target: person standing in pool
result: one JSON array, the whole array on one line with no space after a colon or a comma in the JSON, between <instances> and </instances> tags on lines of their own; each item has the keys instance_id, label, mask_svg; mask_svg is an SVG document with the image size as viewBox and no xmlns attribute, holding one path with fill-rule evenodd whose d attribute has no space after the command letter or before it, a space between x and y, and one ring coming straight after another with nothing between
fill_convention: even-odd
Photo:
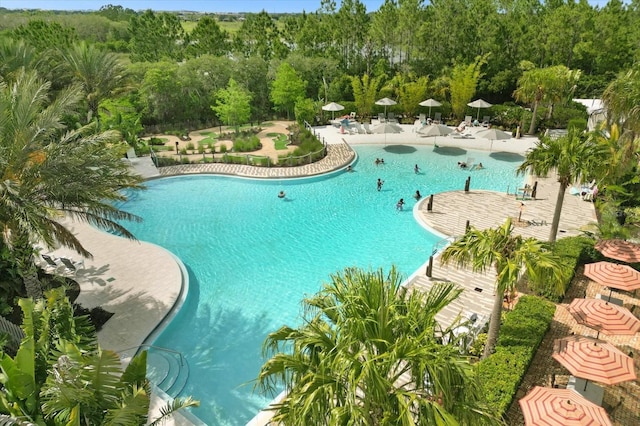
<instances>
[{"instance_id":1,"label":"person standing in pool","mask_svg":"<svg viewBox=\"0 0 640 426\"><path fill-rule=\"evenodd\" d=\"M278 195L278 198L285 198L286 195L284 191L280 191Z\"/></svg>"},{"instance_id":2,"label":"person standing in pool","mask_svg":"<svg viewBox=\"0 0 640 426\"><path fill-rule=\"evenodd\" d=\"M396 209L399 211L402 211L405 203L403 198L401 198L396 205Z\"/></svg>"},{"instance_id":3,"label":"person standing in pool","mask_svg":"<svg viewBox=\"0 0 640 426\"><path fill-rule=\"evenodd\" d=\"M419 174L420 170L419 166L416 164L414 167L414 172L415 174Z\"/></svg>"},{"instance_id":4,"label":"person standing in pool","mask_svg":"<svg viewBox=\"0 0 640 426\"><path fill-rule=\"evenodd\" d=\"M414 196L414 197L416 200L417 201L421 199L422 197L419 191L420 190L417 190Z\"/></svg>"},{"instance_id":5,"label":"person standing in pool","mask_svg":"<svg viewBox=\"0 0 640 426\"><path fill-rule=\"evenodd\" d=\"M381 189L384 183L384 181L383 181L379 178L378 177L377 184L377 191L381 191Z\"/></svg>"}]
</instances>

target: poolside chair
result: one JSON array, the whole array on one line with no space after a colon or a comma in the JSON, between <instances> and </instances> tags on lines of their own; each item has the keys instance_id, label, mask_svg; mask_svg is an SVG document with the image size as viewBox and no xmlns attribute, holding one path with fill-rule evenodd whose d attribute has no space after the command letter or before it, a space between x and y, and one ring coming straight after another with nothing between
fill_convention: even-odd
<instances>
[{"instance_id":1,"label":"poolside chair","mask_svg":"<svg viewBox=\"0 0 640 426\"><path fill-rule=\"evenodd\" d=\"M130 163L136 163L139 161L137 156L133 147L130 147L127 151L126 156Z\"/></svg>"},{"instance_id":2,"label":"poolside chair","mask_svg":"<svg viewBox=\"0 0 640 426\"><path fill-rule=\"evenodd\" d=\"M75 275L80 268L79 267L81 264L83 270L84 266L84 261L80 261L76 262L69 258L61 257L59 259L65 267L64 272L71 275Z\"/></svg>"},{"instance_id":3,"label":"poolside chair","mask_svg":"<svg viewBox=\"0 0 640 426\"><path fill-rule=\"evenodd\" d=\"M465 117L464 121L467 127L471 127L472 125L472 116L465 116Z\"/></svg>"},{"instance_id":4,"label":"poolside chair","mask_svg":"<svg viewBox=\"0 0 640 426\"><path fill-rule=\"evenodd\" d=\"M419 114L418 120L423 124L426 123L426 114Z\"/></svg>"},{"instance_id":5,"label":"poolside chair","mask_svg":"<svg viewBox=\"0 0 640 426\"><path fill-rule=\"evenodd\" d=\"M484 127L488 127L490 123L490 116L483 116L482 123L480 124Z\"/></svg>"},{"instance_id":6,"label":"poolside chair","mask_svg":"<svg viewBox=\"0 0 640 426\"><path fill-rule=\"evenodd\" d=\"M388 114L388 121L392 123L397 123L398 120L396 118L394 113L390 112Z\"/></svg>"},{"instance_id":7,"label":"poolside chair","mask_svg":"<svg viewBox=\"0 0 640 426\"><path fill-rule=\"evenodd\" d=\"M366 132L361 123L357 122L355 122L354 125L356 129L358 134L365 134Z\"/></svg>"},{"instance_id":8,"label":"poolside chair","mask_svg":"<svg viewBox=\"0 0 640 426\"><path fill-rule=\"evenodd\" d=\"M373 132L368 123L364 123L363 126L366 133L367 134L372 134Z\"/></svg>"},{"instance_id":9,"label":"poolside chair","mask_svg":"<svg viewBox=\"0 0 640 426\"><path fill-rule=\"evenodd\" d=\"M435 112L433 121L435 124L440 124L441 122L441 114L440 112Z\"/></svg>"},{"instance_id":10,"label":"poolside chair","mask_svg":"<svg viewBox=\"0 0 640 426\"><path fill-rule=\"evenodd\" d=\"M386 120L385 114L383 113L378 113L378 118L380 122L380 123L384 123Z\"/></svg>"},{"instance_id":11,"label":"poolside chair","mask_svg":"<svg viewBox=\"0 0 640 426\"><path fill-rule=\"evenodd\" d=\"M45 254L41 254L41 258L45 261L46 265L43 265L45 269L50 271L57 270L61 265L56 262L56 259L50 256Z\"/></svg>"},{"instance_id":12,"label":"poolside chair","mask_svg":"<svg viewBox=\"0 0 640 426\"><path fill-rule=\"evenodd\" d=\"M350 119L354 119L355 121L356 117L356 112L351 112L350 115Z\"/></svg>"}]
</instances>

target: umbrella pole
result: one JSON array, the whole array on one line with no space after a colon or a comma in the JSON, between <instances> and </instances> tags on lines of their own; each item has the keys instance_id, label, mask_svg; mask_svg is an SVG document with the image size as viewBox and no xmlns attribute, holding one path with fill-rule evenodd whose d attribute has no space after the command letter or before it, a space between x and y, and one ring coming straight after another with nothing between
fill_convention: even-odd
<instances>
[{"instance_id":1,"label":"umbrella pole","mask_svg":"<svg viewBox=\"0 0 640 426\"><path fill-rule=\"evenodd\" d=\"M585 385L583 391L584 392L586 391L587 387L589 381L585 379Z\"/></svg>"}]
</instances>

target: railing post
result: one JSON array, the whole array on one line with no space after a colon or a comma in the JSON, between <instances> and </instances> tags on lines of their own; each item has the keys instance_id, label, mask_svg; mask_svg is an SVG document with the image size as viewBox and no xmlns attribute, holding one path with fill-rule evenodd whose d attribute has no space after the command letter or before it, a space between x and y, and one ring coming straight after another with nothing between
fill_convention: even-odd
<instances>
[{"instance_id":1,"label":"railing post","mask_svg":"<svg viewBox=\"0 0 640 426\"><path fill-rule=\"evenodd\" d=\"M466 220L465 229L465 233L469 231L470 227L470 220Z\"/></svg>"},{"instance_id":2,"label":"railing post","mask_svg":"<svg viewBox=\"0 0 640 426\"><path fill-rule=\"evenodd\" d=\"M432 211L433 206L433 202L434 196L432 193L429 197L429 200L427 206L427 211Z\"/></svg>"},{"instance_id":3,"label":"railing post","mask_svg":"<svg viewBox=\"0 0 640 426\"><path fill-rule=\"evenodd\" d=\"M464 191L468 193L469 191L471 176L468 176L468 177L465 182Z\"/></svg>"},{"instance_id":4,"label":"railing post","mask_svg":"<svg viewBox=\"0 0 640 426\"><path fill-rule=\"evenodd\" d=\"M433 267L433 255L429 257L429 260L428 265L426 269L426 276L430 278L432 277Z\"/></svg>"}]
</instances>

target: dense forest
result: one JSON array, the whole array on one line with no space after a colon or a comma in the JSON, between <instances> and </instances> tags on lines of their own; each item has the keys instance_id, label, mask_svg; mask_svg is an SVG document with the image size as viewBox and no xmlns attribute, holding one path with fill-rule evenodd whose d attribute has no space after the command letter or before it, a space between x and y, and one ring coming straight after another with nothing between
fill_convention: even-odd
<instances>
[{"instance_id":1,"label":"dense forest","mask_svg":"<svg viewBox=\"0 0 640 426\"><path fill-rule=\"evenodd\" d=\"M107 76L114 72L109 90L97 87L87 110L127 134L150 130L183 129L224 122L211 108L232 80L251 97L251 122L291 114L301 87L306 103L299 106L312 117L323 102L338 101L350 108L367 109L361 98L369 91L398 100L397 113L415 114L417 107L406 104L431 97L445 101L443 116L464 114L464 106L456 107L456 92L470 80L472 88L463 87L464 97L481 97L495 104L519 102L530 108L537 101L552 108L571 97L598 98L618 74L630 68L639 57L640 30L640 2L612 0L602 8L590 6L587 1L535 0L386 0L379 10L369 11L359 0L321 0L316 11L299 14L270 15L266 13L235 15L195 13L139 12L109 4L94 12L0 11L0 36L5 74L18 59L15 54L18 44L31 54L21 59L34 58L31 64L58 89L98 64L77 64L76 77L58 64L72 52L88 61L89 50L95 62L109 53L113 70L102 69ZM529 77L547 71L563 74L553 96L520 90ZM274 99L273 87L283 62L289 63L300 82L280 99ZM358 84L366 93L358 93Z\"/></svg>"}]
</instances>

